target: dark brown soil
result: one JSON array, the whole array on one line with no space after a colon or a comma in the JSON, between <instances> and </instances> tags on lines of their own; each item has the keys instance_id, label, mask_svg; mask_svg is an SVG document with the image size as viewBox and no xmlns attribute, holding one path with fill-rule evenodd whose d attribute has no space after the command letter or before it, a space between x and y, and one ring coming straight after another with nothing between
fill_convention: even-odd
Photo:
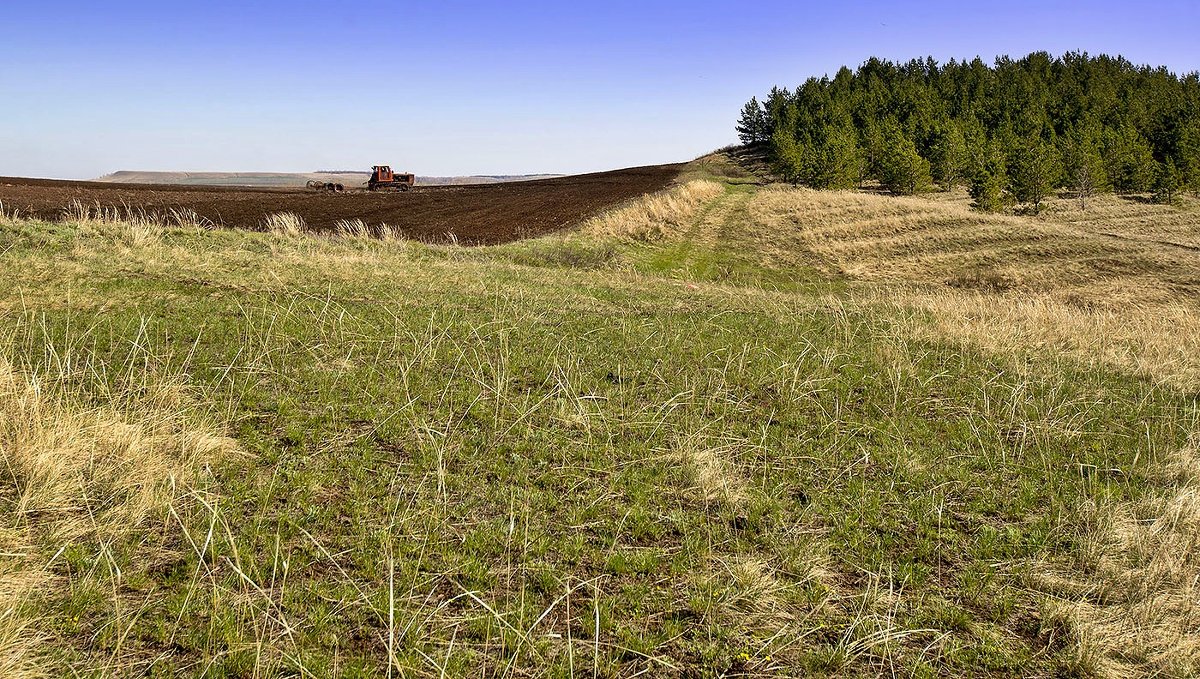
<instances>
[{"instance_id":1,"label":"dark brown soil","mask_svg":"<svg viewBox=\"0 0 1200 679\"><path fill-rule=\"evenodd\" d=\"M544 234L574 225L589 216L637 196L665 188L675 179L683 166L678 164L635 168L541 180L483 185L418 187L408 192L386 193L351 192L343 194L320 193L304 189L250 189L238 187L145 185L10 178L0 178L0 200L6 210L17 210L23 215L49 220L61 219L64 208L76 200L86 205L139 210L166 215L172 209L189 208L219 226L258 229L267 215L277 212L292 212L301 216L311 229L330 230L339 219L361 219L373 228L385 222L410 237L431 242L445 242L452 235L464 244L493 244Z\"/></svg>"}]
</instances>

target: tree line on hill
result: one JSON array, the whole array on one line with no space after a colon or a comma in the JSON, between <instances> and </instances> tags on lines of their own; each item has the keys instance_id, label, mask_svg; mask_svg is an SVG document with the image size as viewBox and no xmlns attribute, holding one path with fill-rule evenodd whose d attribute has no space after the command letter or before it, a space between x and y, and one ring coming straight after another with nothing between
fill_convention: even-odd
<instances>
[{"instance_id":1,"label":"tree line on hill","mask_svg":"<svg viewBox=\"0 0 1200 679\"><path fill-rule=\"evenodd\" d=\"M966 184L979 210L996 211L1018 202L1037 212L1045 198L1064 188L1086 206L1086 199L1102 192L1150 193L1161 202L1171 202L1184 190L1200 191L1200 77L1194 72L1180 77L1161 67L1135 66L1124 58L1071 53L1055 58L1042 51L1017 60L1000 56L990 68L979 58L940 65L930 58L897 63L872 57L855 71L843 66L834 77L811 78L795 90L774 87L763 103L753 97L744 107L736 129L743 144L764 148L776 172L789 181L817 188L851 188L873 178L893 193L907 195Z\"/></svg>"}]
</instances>

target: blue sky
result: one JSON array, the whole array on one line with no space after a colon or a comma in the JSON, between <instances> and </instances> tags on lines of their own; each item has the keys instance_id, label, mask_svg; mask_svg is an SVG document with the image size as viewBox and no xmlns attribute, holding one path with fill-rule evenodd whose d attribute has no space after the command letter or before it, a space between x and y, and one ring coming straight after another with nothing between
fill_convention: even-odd
<instances>
[{"instance_id":1,"label":"blue sky","mask_svg":"<svg viewBox=\"0 0 1200 679\"><path fill-rule=\"evenodd\" d=\"M79 2L60 0L54 3L0 2L0 175L89 178L120 169L162 170L297 171L362 168L383 162L425 175L489 173L578 172L686 160L735 140L733 124L743 102L777 84L790 86L874 55L893 59L1020 56L1035 50L1122 54L1131 60L1188 72L1200 69L1200 4L1192 0L1149 2L901 2L664 1L500 2L237 2Z\"/></svg>"}]
</instances>

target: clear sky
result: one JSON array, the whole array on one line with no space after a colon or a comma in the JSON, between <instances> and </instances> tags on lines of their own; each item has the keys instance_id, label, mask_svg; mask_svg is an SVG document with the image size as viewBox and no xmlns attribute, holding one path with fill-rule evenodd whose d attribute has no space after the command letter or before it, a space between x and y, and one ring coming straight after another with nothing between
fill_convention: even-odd
<instances>
[{"instance_id":1,"label":"clear sky","mask_svg":"<svg viewBox=\"0 0 1200 679\"><path fill-rule=\"evenodd\" d=\"M496 2L364 0L346 2L193 0L0 2L0 175L89 178L120 169L216 171L363 169L382 162L424 175L577 172L685 160L734 141L733 125L743 102L776 84L789 86L873 56L902 60L931 54L936 60L1076 50L1115 54L1182 73L1200 69L1200 1L1190 0L1065 2L1060 0L794 2L754 0Z\"/></svg>"}]
</instances>

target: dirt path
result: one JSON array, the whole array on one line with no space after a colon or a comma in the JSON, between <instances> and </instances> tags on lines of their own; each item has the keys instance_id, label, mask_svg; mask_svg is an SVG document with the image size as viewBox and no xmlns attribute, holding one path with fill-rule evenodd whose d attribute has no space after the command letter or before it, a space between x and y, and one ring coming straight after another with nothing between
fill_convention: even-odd
<instances>
[{"instance_id":1,"label":"dirt path","mask_svg":"<svg viewBox=\"0 0 1200 679\"><path fill-rule=\"evenodd\" d=\"M714 267L720 267L725 254L734 244L730 237L746 224L746 208L751 192L731 190L707 204L696 217L687 232L680 237L674 246L659 253L653 258L652 265L655 269L672 270L685 277L707 278L712 276Z\"/></svg>"}]
</instances>

